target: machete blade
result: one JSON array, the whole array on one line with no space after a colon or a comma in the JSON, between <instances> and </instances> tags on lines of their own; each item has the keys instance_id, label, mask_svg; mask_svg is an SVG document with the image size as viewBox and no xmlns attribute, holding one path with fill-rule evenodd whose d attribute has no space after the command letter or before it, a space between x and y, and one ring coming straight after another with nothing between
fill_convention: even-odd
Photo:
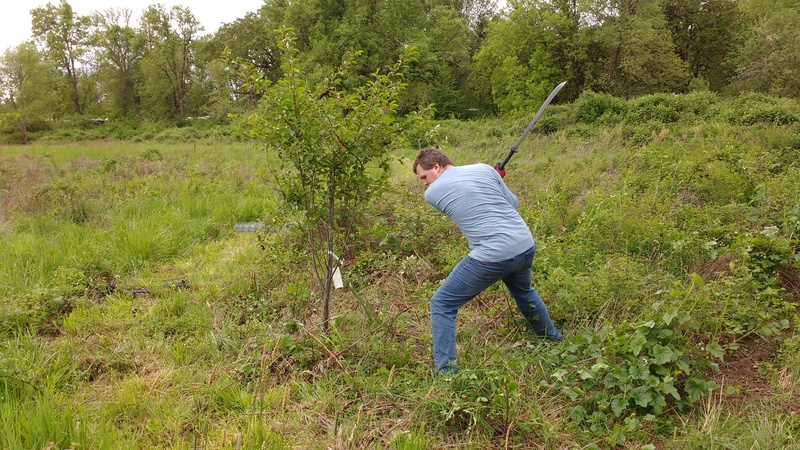
<instances>
[{"instance_id":1,"label":"machete blade","mask_svg":"<svg viewBox=\"0 0 800 450\"><path fill-rule=\"evenodd\" d=\"M565 81L556 86L539 109L518 140L510 149L509 153L502 162L495 166L498 170L503 170L510 159L517 150L519 146L534 125L540 117L546 108L566 83Z\"/></svg>"}]
</instances>

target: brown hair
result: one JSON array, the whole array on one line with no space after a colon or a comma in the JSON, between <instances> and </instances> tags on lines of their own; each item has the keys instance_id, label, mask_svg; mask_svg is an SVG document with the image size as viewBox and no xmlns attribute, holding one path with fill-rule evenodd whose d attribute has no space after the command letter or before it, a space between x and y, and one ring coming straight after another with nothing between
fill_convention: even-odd
<instances>
[{"instance_id":1,"label":"brown hair","mask_svg":"<svg viewBox=\"0 0 800 450\"><path fill-rule=\"evenodd\" d=\"M419 151L412 167L412 171L416 174L416 169L418 165L427 170L433 168L434 164L438 163L442 168L453 164L446 154L442 152L439 148L430 147Z\"/></svg>"}]
</instances>

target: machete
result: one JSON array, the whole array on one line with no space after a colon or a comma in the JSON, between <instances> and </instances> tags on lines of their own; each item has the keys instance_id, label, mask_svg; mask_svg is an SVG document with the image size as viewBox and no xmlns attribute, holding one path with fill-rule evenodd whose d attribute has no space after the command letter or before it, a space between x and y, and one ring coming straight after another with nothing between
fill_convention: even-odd
<instances>
[{"instance_id":1,"label":"machete","mask_svg":"<svg viewBox=\"0 0 800 450\"><path fill-rule=\"evenodd\" d=\"M499 172L504 170L505 166L511 158L517 151L519 146L534 125L542 114L545 109L566 83L565 81L556 86L541 106L516 143L511 147L509 152L503 161L494 166Z\"/></svg>"}]
</instances>

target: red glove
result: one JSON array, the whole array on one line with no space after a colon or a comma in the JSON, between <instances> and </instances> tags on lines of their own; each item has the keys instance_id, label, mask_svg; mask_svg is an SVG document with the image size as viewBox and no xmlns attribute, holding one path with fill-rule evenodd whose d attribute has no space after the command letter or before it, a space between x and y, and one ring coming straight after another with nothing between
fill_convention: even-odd
<instances>
[{"instance_id":1,"label":"red glove","mask_svg":"<svg viewBox=\"0 0 800 450\"><path fill-rule=\"evenodd\" d=\"M500 169L500 165L499 163L495 165L494 168L502 178L504 178L506 174L506 170L504 169Z\"/></svg>"}]
</instances>

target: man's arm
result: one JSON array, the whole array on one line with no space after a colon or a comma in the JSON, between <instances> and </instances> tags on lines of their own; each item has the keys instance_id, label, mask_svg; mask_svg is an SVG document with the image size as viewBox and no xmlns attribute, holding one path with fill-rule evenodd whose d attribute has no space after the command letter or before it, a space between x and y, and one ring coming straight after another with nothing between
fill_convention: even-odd
<instances>
[{"instance_id":1,"label":"man's arm","mask_svg":"<svg viewBox=\"0 0 800 450\"><path fill-rule=\"evenodd\" d=\"M498 183L502 193L505 198L512 207L516 210L518 210L519 204L518 199L510 190L506 185L503 180L501 176L493 168L492 171L494 174L495 181Z\"/></svg>"}]
</instances>

